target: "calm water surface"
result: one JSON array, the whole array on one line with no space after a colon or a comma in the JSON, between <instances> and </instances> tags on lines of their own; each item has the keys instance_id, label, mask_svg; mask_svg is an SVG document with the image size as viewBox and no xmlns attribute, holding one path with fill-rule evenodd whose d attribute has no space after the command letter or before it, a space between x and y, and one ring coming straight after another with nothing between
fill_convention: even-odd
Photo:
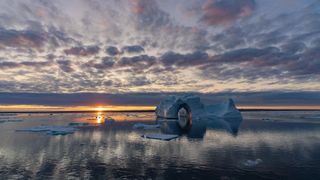
<instances>
[{"instance_id":1,"label":"calm water surface","mask_svg":"<svg viewBox=\"0 0 320 180\"><path fill-rule=\"evenodd\" d=\"M143 133L157 133L161 130L142 130L132 129L133 124L140 123L155 124L154 113L125 113L49 114L0 114L0 120L22 120L22 122L6 122L0 123L0 179L224 179L320 179L320 112L242 112L244 120L240 127L237 135L233 135L227 132L207 128L203 138L188 138L186 135L171 141L163 141L140 138ZM15 129L45 125L60 125L67 126L71 122L88 122L89 126L81 127L73 134L62 136L51 136L44 133L16 132ZM110 116L116 120L114 123L103 123L104 116ZM257 164L250 166L245 163L249 160L254 161L261 158Z\"/></svg>"}]
</instances>

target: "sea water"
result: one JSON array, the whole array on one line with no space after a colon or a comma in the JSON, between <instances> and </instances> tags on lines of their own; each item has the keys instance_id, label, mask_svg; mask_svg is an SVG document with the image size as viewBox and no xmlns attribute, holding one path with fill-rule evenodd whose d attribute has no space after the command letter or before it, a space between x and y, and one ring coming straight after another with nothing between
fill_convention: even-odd
<instances>
[{"instance_id":1,"label":"sea water","mask_svg":"<svg viewBox=\"0 0 320 180\"><path fill-rule=\"evenodd\" d=\"M142 129L132 128L136 124L140 123L149 124L155 124L155 118L154 113L85 113L35 114L0 114L0 179L320 179L320 111L256 111L254 112L242 112L243 120L237 134L231 134L227 132L210 128L206 128L204 138L191 138L183 135L176 139L169 141L153 140L140 137L145 133L161 133L159 129ZM38 126L71 126L77 129L73 134L60 135L54 135L43 132L20 132L16 129L30 128ZM115 120L104 122L105 117L110 117Z\"/></svg>"}]
</instances>

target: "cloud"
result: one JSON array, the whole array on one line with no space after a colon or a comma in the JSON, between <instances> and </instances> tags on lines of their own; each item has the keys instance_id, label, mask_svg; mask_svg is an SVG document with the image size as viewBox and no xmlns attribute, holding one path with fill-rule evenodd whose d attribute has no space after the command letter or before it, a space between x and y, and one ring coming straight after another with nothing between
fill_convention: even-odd
<instances>
[{"instance_id":1,"label":"cloud","mask_svg":"<svg viewBox=\"0 0 320 180\"><path fill-rule=\"evenodd\" d=\"M42 47L46 40L44 36L41 33L29 30L24 30L20 31L16 30L9 30L1 28L0 29L0 46L3 45L3 46L12 47L17 47L34 48L39 49Z\"/></svg>"},{"instance_id":2,"label":"cloud","mask_svg":"<svg viewBox=\"0 0 320 180\"><path fill-rule=\"evenodd\" d=\"M123 57L118 61L117 62L117 66L120 67L130 67L134 70L140 70L138 71L144 70L150 67L156 63L156 57L152 56L144 55L138 55L140 56L127 57Z\"/></svg>"},{"instance_id":3,"label":"cloud","mask_svg":"<svg viewBox=\"0 0 320 180\"><path fill-rule=\"evenodd\" d=\"M234 79L237 77L245 78L253 81L257 80L275 78L280 82L284 80L293 79L297 82L309 80L314 78L316 79L320 79L318 68L320 67L320 63L316 60L320 57L319 47L313 47L305 48L305 46L301 44L296 45L292 44L292 47L284 47L281 49L274 47L269 47L261 49L257 48L252 48L238 49L233 51L229 51L221 54L210 57L210 63L207 63L200 67L203 77L213 78L224 80Z\"/></svg>"},{"instance_id":4,"label":"cloud","mask_svg":"<svg viewBox=\"0 0 320 180\"><path fill-rule=\"evenodd\" d=\"M120 52L117 47L111 46L110 46L106 48L106 53L111 56L114 56L120 54Z\"/></svg>"},{"instance_id":5,"label":"cloud","mask_svg":"<svg viewBox=\"0 0 320 180\"><path fill-rule=\"evenodd\" d=\"M67 73L73 72L74 70L72 67L72 62L69 60L58 60L57 63L62 71L66 72Z\"/></svg>"},{"instance_id":6,"label":"cloud","mask_svg":"<svg viewBox=\"0 0 320 180\"><path fill-rule=\"evenodd\" d=\"M186 54L174 53L176 52L169 51L162 55L160 58L161 63L165 66L174 66L172 65L179 66L193 66L202 64L208 61L209 56L208 55L206 52L197 51L192 53Z\"/></svg>"},{"instance_id":7,"label":"cloud","mask_svg":"<svg viewBox=\"0 0 320 180\"><path fill-rule=\"evenodd\" d=\"M131 9L138 19L137 23L138 23L136 28L142 30L146 28L150 28L150 30L154 31L158 31L160 30L156 28L158 28L170 25L171 21L171 20L168 14L158 7L157 1L153 0L131 0L132 9L131 7Z\"/></svg>"},{"instance_id":8,"label":"cloud","mask_svg":"<svg viewBox=\"0 0 320 180\"><path fill-rule=\"evenodd\" d=\"M2 86L2 90L13 92L33 91L38 92L94 92L104 88L110 92L153 91L188 91L211 92L222 91L231 87L240 90L247 90L246 84L254 88L249 91L265 89L320 89L318 83L320 79L319 70L320 24L319 3L304 2L297 0L292 0L292 6L287 6L287 0L194 0L190 1L124 0L71 0L67 2L61 0L46 2L42 0L25 0L20 2L0 1L0 76L2 81L15 83L7 89ZM47 67L45 71L36 71L30 63L47 62L52 63L33 66L38 68ZM192 11L192 17L185 14L185 9ZM137 85L136 90L133 85L129 87L130 83ZM148 88L139 85L146 84ZM22 75L28 73L27 77Z\"/></svg>"},{"instance_id":9,"label":"cloud","mask_svg":"<svg viewBox=\"0 0 320 180\"><path fill-rule=\"evenodd\" d=\"M100 104L109 105L135 105L156 106L158 103L169 95L182 95L181 93L171 92L166 93L135 93L113 94L91 93L14 93L0 93L0 105L6 105L25 104L34 105L61 106L87 106ZM204 103L218 103L232 97L237 105L248 106L261 105L261 101L265 105L281 105L285 106L300 105L315 105L319 106L320 98L320 91L298 91L300 92L292 91L285 92L273 91L263 91L261 92L232 92L210 93L202 93L190 92L188 93L199 95Z\"/></svg>"},{"instance_id":10,"label":"cloud","mask_svg":"<svg viewBox=\"0 0 320 180\"><path fill-rule=\"evenodd\" d=\"M114 66L115 62L112 58L113 57L105 57L103 58L98 62L94 60L88 62L82 65L84 67L89 67L93 68L92 67L99 70L109 70Z\"/></svg>"},{"instance_id":11,"label":"cloud","mask_svg":"<svg viewBox=\"0 0 320 180\"><path fill-rule=\"evenodd\" d=\"M137 45L134 45L130 46L126 46L122 48L122 51L128 53L142 53L144 52L144 48L141 46Z\"/></svg>"},{"instance_id":12,"label":"cloud","mask_svg":"<svg viewBox=\"0 0 320 180\"><path fill-rule=\"evenodd\" d=\"M127 85L130 86L136 87L148 85L153 83L149 80L149 79L142 75L137 75L139 76L132 76L126 80L128 81Z\"/></svg>"},{"instance_id":13,"label":"cloud","mask_svg":"<svg viewBox=\"0 0 320 180\"><path fill-rule=\"evenodd\" d=\"M83 56L89 56L97 54L100 50L101 49L97 46L88 46L84 47L74 47L67 49L64 50L64 52L66 55Z\"/></svg>"},{"instance_id":14,"label":"cloud","mask_svg":"<svg viewBox=\"0 0 320 180\"><path fill-rule=\"evenodd\" d=\"M203 7L202 6L203 14L200 20L201 21L209 25L216 25L227 24L234 21L238 18L242 18L244 17L251 16L252 12L255 8L256 4L255 0L207 0Z\"/></svg>"},{"instance_id":15,"label":"cloud","mask_svg":"<svg viewBox=\"0 0 320 180\"><path fill-rule=\"evenodd\" d=\"M25 67L39 69L37 68L42 68L48 66L49 66L53 63L52 62L46 61L41 62L29 61L16 62L8 61L4 61L0 62L0 69L4 69L2 70L8 69L12 69Z\"/></svg>"}]
</instances>

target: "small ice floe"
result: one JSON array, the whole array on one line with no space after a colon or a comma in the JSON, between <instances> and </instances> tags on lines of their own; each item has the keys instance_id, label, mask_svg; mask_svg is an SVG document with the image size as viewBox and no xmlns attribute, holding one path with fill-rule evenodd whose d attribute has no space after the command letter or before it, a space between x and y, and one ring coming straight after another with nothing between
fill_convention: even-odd
<instances>
[{"instance_id":1,"label":"small ice floe","mask_svg":"<svg viewBox=\"0 0 320 180\"><path fill-rule=\"evenodd\" d=\"M146 134L141 136L144 138L151 139L161 140L168 141L169 141L173 139L175 139L179 137L179 135L169 134Z\"/></svg>"},{"instance_id":2,"label":"small ice floe","mask_svg":"<svg viewBox=\"0 0 320 180\"><path fill-rule=\"evenodd\" d=\"M274 120L267 118L262 118L262 121L269 122L274 122Z\"/></svg>"},{"instance_id":3,"label":"small ice floe","mask_svg":"<svg viewBox=\"0 0 320 180\"><path fill-rule=\"evenodd\" d=\"M9 119L7 120L0 120L0 123L11 122L21 122L24 120L16 119Z\"/></svg>"},{"instance_id":4,"label":"small ice floe","mask_svg":"<svg viewBox=\"0 0 320 180\"><path fill-rule=\"evenodd\" d=\"M254 160L245 160L247 161L243 162L243 166L244 165L248 167L254 167L263 162L261 159L258 159Z\"/></svg>"},{"instance_id":5,"label":"small ice floe","mask_svg":"<svg viewBox=\"0 0 320 180\"><path fill-rule=\"evenodd\" d=\"M17 114L15 113L0 113L0 116L17 116Z\"/></svg>"},{"instance_id":6,"label":"small ice floe","mask_svg":"<svg viewBox=\"0 0 320 180\"><path fill-rule=\"evenodd\" d=\"M7 122L23 122L23 120L19 119L9 119L11 120L7 120Z\"/></svg>"},{"instance_id":7,"label":"small ice floe","mask_svg":"<svg viewBox=\"0 0 320 180\"><path fill-rule=\"evenodd\" d=\"M138 129L155 129L160 128L160 125L159 124L151 125L140 123L138 123L134 125L133 128Z\"/></svg>"},{"instance_id":8,"label":"small ice floe","mask_svg":"<svg viewBox=\"0 0 320 180\"><path fill-rule=\"evenodd\" d=\"M71 122L70 121L69 126L88 126L89 124L90 123L82 122Z\"/></svg>"},{"instance_id":9,"label":"small ice floe","mask_svg":"<svg viewBox=\"0 0 320 180\"><path fill-rule=\"evenodd\" d=\"M76 129L74 127L58 126L38 126L34 127L21 129L17 129L16 132L46 132L46 134L51 135L65 135L74 133Z\"/></svg>"}]
</instances>

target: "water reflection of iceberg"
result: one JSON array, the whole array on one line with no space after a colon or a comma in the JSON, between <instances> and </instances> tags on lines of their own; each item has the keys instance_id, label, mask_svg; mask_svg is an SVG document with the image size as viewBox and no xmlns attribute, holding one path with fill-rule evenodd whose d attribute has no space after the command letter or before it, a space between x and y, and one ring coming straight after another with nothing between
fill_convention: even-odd
<instances>
[{"instance_id":1,"label":"water reflection of iceberg","mask_svg":"<svg viewBox=\"0 0 320 180\"><path fill-rule=\"evenodd\" d=\"M242 121L242 116L234 104L233 100L230 99L225 102L219 104L213 105L205 105L200 101L200 97L191 95L187 95L181 97L171 96L166 99L159 104L156 109L157 123L159 123L161 127L162 133L173 134L186 134L190 137L202 138L205 133L207 128L219 129L220 130L225 130L235 135L237 134L240 125Z\"/></svg>"}]
</instances>

